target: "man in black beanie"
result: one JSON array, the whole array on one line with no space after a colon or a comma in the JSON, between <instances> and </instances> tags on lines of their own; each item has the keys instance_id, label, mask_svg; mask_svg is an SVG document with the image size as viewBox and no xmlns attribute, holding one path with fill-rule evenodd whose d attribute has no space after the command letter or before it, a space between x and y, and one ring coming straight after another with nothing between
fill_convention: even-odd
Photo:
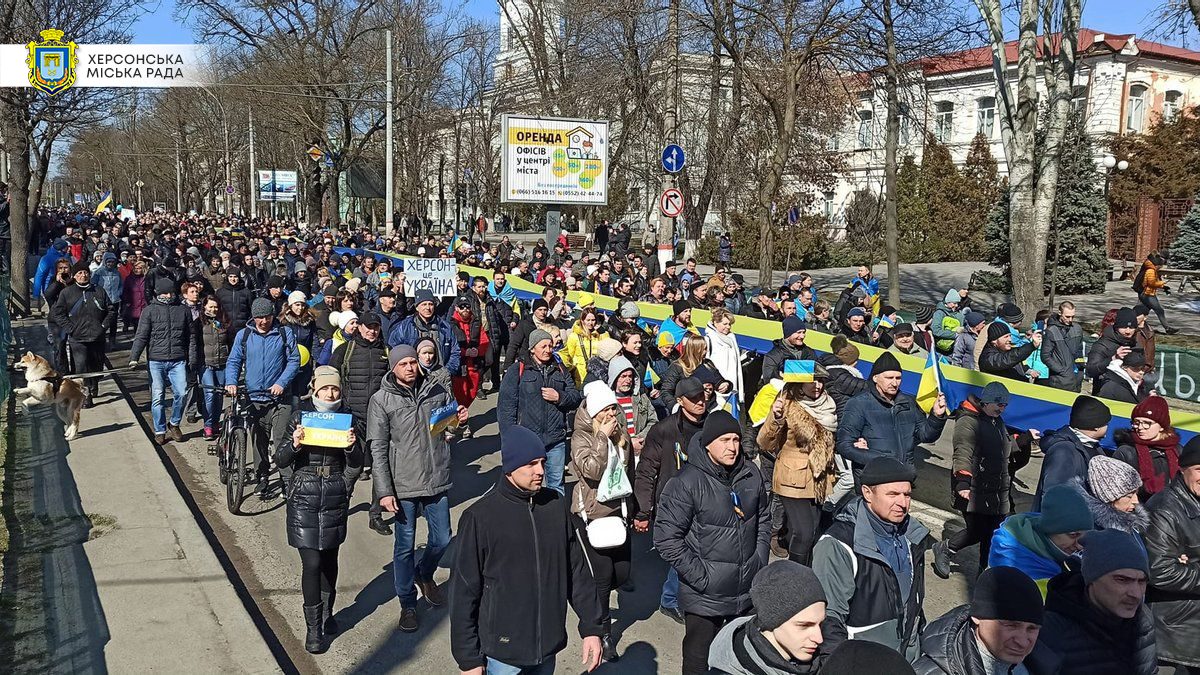
<instances>
[{"instance_id":1,"label":"man in black beanie","mask_svg":"<svg viewBox=\"0 0 1200 675\"><path fill-rule=\"evenodd\" d=\"M977 578L971 602L953 609L928 625L922 638L922 657L913 665L923 675L950 675L960 673L1027 673L1031 675L1052 675L1058 672L1060 658L1050 649L1037 641L1044 617L1043 599L1037 584L1023 572L1013 567L1000 566L987 569Z\"/></svg>"},{"instance_id":2,"label":"man in black beanie","mask_svg":"<svg viewBox=\"0 0 1200 675\"><path fill-rule=\"evenodd\" d=\"M770 517L762 474L754 462L746 461L740 447L741 430L737 421L726 411L709 412L701 431L692 438L687 451L687 464L668 482L658 500L652 540L663 559L677 571L680 580L679 607L684 612L683 675L700 675L708 672L708 650L718 632L727 622L748 612L752 607L750 581L769 560Z\"/></svg>"},{"instance_id":3,"label":"man in black beanie","mask_svg":"<svg viewBox=\"0 0 1200 675\"><path fill-rule=\"evenodd\" d=\"M859 495L847 503L815 546L813 568L827 596L827 617L825 627L826 649L833 649L846 640L870 640L897 650L911 662L919 656L920 631L924 623L922 603L925 592L923 559L933 540L927 528L909 515L916 469L889 457L878 457L867 464L861 472Z\"/></svg>"},{"instance_id":4,"label":"man in black beanie","mask_svg":"<svg viewBox=\"0 0 1200 675\"><path fill-rule=\"evenodd\" d=\"M913 397L900 391L900 385L903 373L896 356L890 352L884 352L873 364L868 379L873 383L867 390L851 398L846 404L839 423L836 442L836 453L852 463L856 477L868 462L877 457L890 457L910 466L914 466L914 449L918 444L936 442L941 434L948 416L945 398L940 393L928 416L923 412Z\"/></svg>"},{"instance_id":5,"label":"man in black beanie","mask_svg":"<svg viewBox=\"0 0 1200 675\"><path fill-rule=\"evenodd\" d=\"M59 294L50 311L50 324L63 330L70 351L71 373L83 373L99 371L103 368L106 340L106 327L109 317L115 310L114 300L108 297L104 290L91 283L91 273L86 261L81 261L72 267L71 274L74 284L65 287ZM85 397L84 408L89 407L98 388L98 377L85 378Z\"/></svg>"},{"instance_id":6,"label":"man in black beanie","mask_svg":"<svg viewBox=\"0 0 1200 675\"><path fill-rule=\"evenodd\" d=\"M755 575L751 588L751 596L755 611L753 615L736 619L727 624L715 638L709 652L709 667L715 671L732 675L810 675L818 672L817 657L823 641L821 627L826 611L825 595L818 579L811 569L791 560L780 560L766 566Z\"/></svg>"},{"instance_id":7,"label":"man in black beanie","mask_svg":"<svg viewBox=\"0 0 1200 675\"><path fill-rule=\"evenodd\" d=\"M1131 308L1120 308L1117 313L1113 325L1105 328L1101 336L1088 350L1085 372L1092 381L1092 396L1098 396L1101 388L1109 375L1109 367L1114 359L1123 360L1136 345L1137 319L1136 313Z\"/></svg>"},{"instance_id":8,"label":"man in black beanie","mask_svg":"<svg viewBox=\"0 0 1200 675\"><path fill-rule=\"evenodd\" d=\"M1084 482L1091 458L1101 453L1099 442L1106 436L1109 422L1112 416L1107 406L1097 399L1086 395L1079 395L1072 405L1068 426L1045 433L1039 443L1044 455L1039 482L1032 507L1032 511L1040 511L1042 495L1051 487L1078 479Z\"/></svg>"}]
</instances>

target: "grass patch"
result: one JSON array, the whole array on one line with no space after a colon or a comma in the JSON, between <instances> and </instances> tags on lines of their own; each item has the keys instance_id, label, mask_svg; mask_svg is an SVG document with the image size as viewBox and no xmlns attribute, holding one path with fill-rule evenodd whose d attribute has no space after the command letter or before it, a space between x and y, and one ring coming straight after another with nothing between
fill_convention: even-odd
<instances>
[{"instance_id":1,"label":"grass patch","mask_svg":"<svg viewBox=\"0 0 1200 675\"><path fill-rule=\"evenodd\" d=\"M88 541L94 540L117 528L118 526L116 518L103 514L87 514L86 517L91 525L88 535Z\"/></svg>"}]
</instances>

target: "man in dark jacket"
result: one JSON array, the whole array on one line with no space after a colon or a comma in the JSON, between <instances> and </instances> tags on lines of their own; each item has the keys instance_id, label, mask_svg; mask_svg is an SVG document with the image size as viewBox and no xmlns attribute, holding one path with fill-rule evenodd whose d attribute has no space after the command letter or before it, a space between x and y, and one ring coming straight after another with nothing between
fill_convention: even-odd
<instances>
[{"instance_id":1,"label":"man in dark jacket","mask_svg":"<svg viewBox=\"0 0 1200 675\"><path fill-rule=\"evenodd\" d=\"M1188 673L1200 673L1200 585L1200 561L1187 556L1200 550L1200 435L1188 441L1179 457L1180 471L1165 490L1154 496L1149 502L1150 526L1144 536L1149 558L1150 580L1149 601L1154 616L1159 659L1188 669Z\"/></svg>"},{"instance_id":2,"label":"man in dark jacket","mask_svg":"<svg viewBox=\"0 0 1200 675\"><path fill-rule=\"evenodd\" d=\"M922 412L915 399L899 390L902 372L895 354L885 352L873 363L870 376L873 385L847 403L838 427L836 450L839 455L853 463L856 476L871 459L881 456L891 457L909 466L915 466L914 451L917 444L936 442L943 430L948 414L945 396L939 395L928 415Z\"/></svg>"},{"instance_id":3,"label":"man in dark jacket","mask_svg":"<svg viewBox=\"0 0 1200 675\"><path fill-rule=\"evenodd\" d=\"M978 368L982 372L1018 380L1028 381L1027 373L1031 371L1022 364L1042 343L1041 333L1034 333L1030 341L1017 347L1013 347L1011 331L1008 326L1002 322L997 321L988 326L986 334L987 343L979 356Z\"/></svg>"},{"instance_id":4,"label":"man in dark jacket","mask_svg":"<svg viewBox=\"0 0 1200 675\"><path fill-rule=\"evenodd\" d=\"M1135 535L1119 530L1109 529L1090 532L1083 539L1084 549L1081 570L1062 573L1050 580L1047 590L1045 620L1039 639L1062 658L1061 675L1154 675L1159 672L1153 615L1144 602L1150 572L1146 552ZM1195 643L1190 643L1189 650L1195 655Z\"/></svg>"},{"instance_id":5,"label":"man in dark jacket","mask_svg":"<svg viewBox=\"0 0 1200 675\"><path fill-rule=\"evenodd\" d=\"M103 369L106 327L109 316L116 309L113 301L100 289L90 283L91 274L87 262L81 261L72 267L71 274L75 283L63 289L58 295L50 312L49 323L64 331L71 356L71 373L95 372ZM85 378L85 397L84 407L90 407L98 386L98 378Z\"/></svg>"},{"instance_id":6,"label":"man in dark jacket","mask_svg":"<svg viewBox=\"0 0 1200 675\"><path fill-rule=\"evenodd\" d=\"M155 300L142 311L130 352L130 368L136 367L144 349L148 360L151 379L151 409L156 443L163 444L168 436L176 443L184 439L179 427L185 406L188 368L195 368L201 359L201 345L196 322L192 319L191 310L177 302L175 284L168 279L159 278L155 290ZM168 379L172 392L172 413L169 422L165 416L165 390Z\"/></svg>"},{"instance_id":7,"label":"man in dark jacket","mask_svg":"<svg viewBox=\"0 0 1200 675\"><path fill-rule=\"evenodd\" d=\"M932 539L928 530L909 514L915 469L890 457L879 457L871 461L860 474L860 495L849 501L814 547L813 569L820 580L827 598L827 616L825 626L825 648L831 651L851 637L879 643L896 650L912 662L919 656L920 631L924 626L924 558Z\"/></svg>"},{"instance_id":8,"label":"man in dark jacket","mask_svg":"<svg viewBox=\"0 0 1200 675\"><path fill-rule=\"evenodd\" d=\"M871 383L865 379L857 366L860 356L858 348L854 343L850 343L844 336L836 335L832 337L830 353L819 356L816 361L824 366L830 375L825 382L825 389L835 401L839 419L841 417L849 400L868 389Z\"/></svg>"},{"instance_id":9,"label":"man in dark jacket","mask_svg":"<svg viewBox=\"0 0 1200 675\"><path fill-rule=\"evenodd\" d=\"M546 452L546 487L564 493L563 480L566 458L566 440L568 416L574 413L582 400L582 395L575 386L573 377L553 355L553 337L546 331L538 329L531 333L529 341L529 353L507 368L500 387L500 400L497 405L497 421L501 432L511 426L520 425L535 432L542 438Z\"/></svg>"},{"instance_id":10,"label":"man in dark jacket","mask_svg":"<svg viewBox=\"0 0 1200 675\"><path fill-rule=\"evenodd\" d=\"M481 329L486 331L489 339L489 348L491 352L484 360L489 364L490 375L488 381L492 390L499 389L501 357L510 339L511 324L515 323L515 317L510 306L492 297L488 291L488 283L485 277L477 276L472 279L470 296L473 301L472 311L481 323Z\"/></svg>"},{"instance_id":11,"label":"man in dark jacket","mask_svg":"<svg viewBox=\"0 0 1200 675\"><path fill-rule=\"evenodd\" d=\"M359 327L351 338L335 349L329 364L338 370L342 387L342 398L354 417L355 430L358 438L367 439L367 423L370 401L381 385L384 377L388 372L388 349L383 340L380 316L372 312L364 312L359 318ZM373 493L369 515L369 527L382 535L393 535L392 528L382 520L382 508L379 504L379 495ZM372 464L367 460L368 467Z\"/></svg>"},{"instance_id":12,"label":"man in dark jacket","mask_svg":"<svg viewBox=\"0 0 1200 675\"><path fill-rule=\"evenodd\" d=\"M1082 383L1083 343L1083 330L1075 321L1076 309L1073 303L1064 300L1059 306L1059 313L1048 318L1044 334L1041 356L1048 369L1049 375L1045 382L1046 385L1068 391L1079 392Z\"/></svg>"},{"instance_id":13,"label":"man in dark jacket","mask_svg":"<svg viewBox=\"0 0 1200 675\"><path fill-rule=\"evenodd\" d=\"M566 608L568 601L579 618L578 630L583 640L583 666L591 672L601 660L601 610L594 581L578 537L568 518L568 501L558 492L544 487L545 447L538 434L517 424L501 431L502 475L495 486L464 511L459 523L450 601L451 651L460 671L474 675L489 673L552 672L556 654L566 647Z\"/></svg>"},{"instance_id":14,"label":"man in dark jacket","mask_svg":"<svg viewBox=\"0 0 1200 675\"><path fill-rule=\"evenodd\" d=\"M794 315L784 319L782 323L783 338L774 341L772 348L764 355L762 374L760 380L760 385L780 376L785 360L815 360L815 352L805 344L807 326L804 321Z\"/></svg>"},{"instance_id":15,"label":"man in dark jacket","mask_svg":"<svg viewBox=\"0 0 1200 675\"><path fill-rule=\"evenodd\" d=\"M1102 453L1098 442L1105 437L1111 417L1108 407L1098 400L1082 394L1073 402L1068 425L1059 429L1045 433L1039 443L1044 456L1032 510L1040 512L1042 495L1051 487L1077 480L1084 481L1087 476L1088 464L1091 458Z\"/></svg>"},{"instance_id":16,"label":"man in dark jacket","mask_svg":"<svg viewBox=\"0 0 1200 675\"><path fill-rule=\"evenodd\" d=\"M700 432L708 412L703 384L694 376L680 381L676 390L680 409L655 423L649 430L635 472L634 491L639 510L633 521L634 529L640 532L648 532L660 496L666 485L688 460L690 445L693 437ZM684 618L678 607L679 577L674 567L670 567L660 595L660 612L679 623L683 623Z\"/></svg>"},{"instance_id":17,"label":"man in dark jacket","mask_svg":"<svg viewBox=\"0 0 1200 675\"><path fill-rule=\"evenodd\" d=\"M1150 366L1146 361L1144 350L1135 348L1128 352L1124 358L1119 361L1115 360L1110 363L1097 396L1103 398L1137 405L1149 397L1151 388L1145 380L1146 373Z\"/></svg>"},{"instance_id":18,"label":"man in dark jacket","mask_svg":"<svg viewBox=\"0 0 1200 675\"><path fill-rule=\"evenodd\" d=\"M216 290L216 296L229 318L231 326L242 327L250 317L251 304L254 298L254 292L248 288L242 277L242 272L240 268L235 266L231 266L226 269L225 284Z\"/></svg>"},{"instance_id":19,"label":"man in dark jacket","mask_svg":"<svg viewBox=\"0 0 1200 675\"><path fill-rule=\"evenodd\" d=\"M1092 345L1088 352L1086 366L1086 373L1092 380L1092 395L1096 397L1107 376L1106 372L1113 359L1124 359L1136 345L1137 318L1135 312L1128 308L1122 308L1117 312L1114 324L1104 329L1101 338Z\"/></svg>"},{"instance_id":20,"label":"man in dark jacket","mask_svg":"<svg viewBox=\"0 0 1200 675\"><path fill-rule=\"evenodd\" d=\"M516 363L525 354L529 351L529 337L537 327L538 323L546 323L549 307L546 300L539 298L533 301L531 312L521 317L511 334L505 352L505 364L510 365Z\"/></svg>"},{"instance_id":21,"label":"man in dark jacket","mask_svg":"<svg viewBox=\"0 0 1200 675\"><path fill-rule=\"evenodd\" d=\"M922 657L913 665L919 675L985 675L1018 672L1017 666L1023 666L1028 675L1056 675L1061 659L1048 647L1037 640L1044 618L1044 607L1040 589L1032 579L1016 568L1001 566L984 570L975 582L974 592L970 603L951 610L927 626L921 640Z\"/></svg>"},{"instance_id":22,"label":"man in dark jacket","mask_svg":"<svg viewBox=\"0 0 1200 675\"><path fill-rule=\"evenodd\" d=\"M721 626L751 609L750 586L755 574L769 562L770 515L762 474L754 463L746 460L740 448L741 429L736 420L724 410L708 414L701 431L689 443L687 463L662 491L656 512L653 543L662 556L678 573L681 583L679 602L685 617L682 672L687 675L708 673L708 651Z\"/></svg>"},{"instance_id":23,"label":"man in dark jacket","mask_svg":"<svg viewBox=\"0 0 1200 675\"><path fill-rule=\"evenodd\" d=\"M411 633L419 629L416 611L417 587L431 606L439 607L446 601L433 576L451 538L450 514L448 492L451 486L450 451L444 435L431 428L437 415L456 416L458 423L466 422L467 409L458 405L444 385L422 375L415 349L406 343L390 348L388 372L379 389L371 398L368 408L367 437L373 461L373 492L384 510L396 514L393 568L395 591L400 603L399 630ZM419 564L415 559L416 520L423 514L428 527L427 541Z\"/></svg>"}]
</instances>

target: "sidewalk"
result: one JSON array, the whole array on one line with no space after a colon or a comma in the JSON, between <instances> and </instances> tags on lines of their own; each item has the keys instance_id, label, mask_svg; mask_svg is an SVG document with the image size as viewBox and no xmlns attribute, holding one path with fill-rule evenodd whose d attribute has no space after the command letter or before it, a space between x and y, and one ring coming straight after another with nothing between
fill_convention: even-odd
<instances>
[{"instance_id":1,"label":"sidewalk","mask_svg":"<svg viewBox=\"0 0 1200 675\"><path fill-rule=\"evenodd\" d=\"M63 426L47 406L28 411L16 404L18 447L27 438L18 470L26 472L26 489L16 495L29 512L21 543L29 562L22 586L29 595L40 587L40 602L22 603L17 613L17 636L39 634L23 665L39 672L122 672L257 673L280 672L276 661L130 407L113 380L105 378L94 408L83 411L80 435L68 444L63 438Z\"/></svg>"}]
</instances>

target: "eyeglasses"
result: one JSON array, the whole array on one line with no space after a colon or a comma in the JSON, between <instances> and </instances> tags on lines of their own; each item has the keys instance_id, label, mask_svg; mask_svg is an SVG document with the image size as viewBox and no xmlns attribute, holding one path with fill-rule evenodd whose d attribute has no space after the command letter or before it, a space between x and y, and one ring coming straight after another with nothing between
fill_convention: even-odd
<instances>
[{"instance_id":1,"label":"eyeglasses","mask_svg":"<svg viewBox=\"0 0 1200 675\"><path fill-rule=\"evenodd\" d=\"M1141 428L1149 428L1158 423L1149 420L1132 420L1131 423L1131 427L1136 429Z\"/></svg>"}]
</instances>

